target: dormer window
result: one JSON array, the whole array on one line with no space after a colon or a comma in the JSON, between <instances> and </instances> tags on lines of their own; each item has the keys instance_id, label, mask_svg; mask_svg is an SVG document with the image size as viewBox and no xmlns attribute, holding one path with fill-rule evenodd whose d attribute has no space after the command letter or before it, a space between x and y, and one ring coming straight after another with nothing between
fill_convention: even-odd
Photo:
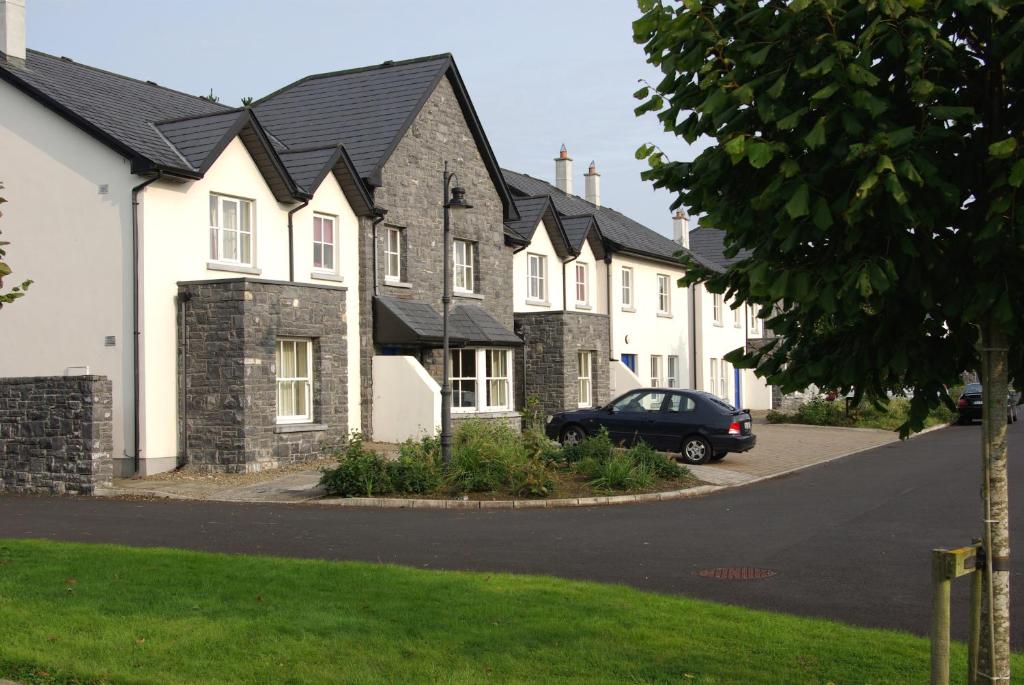
<instances>
[{"instance_id":1,"label":"dormer window","mask_svg":"<svg viewBox=\"0 0 1024 685\"><path fill-rule=\"evenodd\" d=\"M336 222L334 217L318 214L313 217L313 266L315 270L323 272L332 273L336 272Z\"/></svg>"},{"instance_id":2,"label":"dormer window","mask_svg":"<svg viewBox=\"0 0 1024 685\"><path fill-rule=\"evenodd\" d=\"M576 301L577 305L589 305L589 300L588 269L588 264L577 262L575 266L576 284Z\"/></svg>"},{"instance_id":3,"label":"dormer window","mask_svg":"<svg viewBox=\"0 0 1024 685\"><path fill-rule=\"evenodd\" d=\"M210 194L210 260L217 262L247 266L253 266L253 239L254 235L253 202L250 200L215 194Z\"/></svg>"}]
</instances>

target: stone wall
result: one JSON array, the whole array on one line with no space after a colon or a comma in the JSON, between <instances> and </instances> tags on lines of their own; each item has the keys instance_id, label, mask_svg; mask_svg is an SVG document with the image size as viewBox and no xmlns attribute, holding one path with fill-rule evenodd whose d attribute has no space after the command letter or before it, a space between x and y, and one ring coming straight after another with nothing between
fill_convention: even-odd
<instances>
[{"instance_id":1,"label":"stone wall","mask_svg":"<svg viewBox=\"0 0 1024 685\"><path fill-rule=\"evenodd\" d=\"M374 349L371 302L374 290L373 259L376 248L380 294L398 298L413 298L430 304L441 312L443 247L442 178L445 160L456 174L472 208L453 210L451 216L452 238L473 241L476 245L474 277L476 294L470 298L455 296L453 305L469 303L480 305L511 330L513 322L512 275L512 249L504 244L504 208L448 79L443 77L383 167L381 185L374 193L375 204L387 210L386 221L378 226L376 246L373 241L372 221L364 220L361 225L361 301L360 316L363 390L363 429L370 436L372 360ZM387 226L401 227L403 234L403 283L400 287L384 283L384 239ZM439 384L443 380L432 371Z\"/></svg>"},{"instance_id":2,"label":"stone wall","mask_svg":"<svg viewBox=\"0 0 1024 685\"><path fill-rule=\"evenodd\" d=\"M184 325L179 327L179 395L182 399L179 422L184 461L224 472L252 472L313 458L341 443L347 436L347 389L345 289L338 287L240 279L179 283L179 297L185 299ZM276 343L281 336L313 340L313 423L282 425L277 424Z\"/></svg>"},{"instance_id":3,"label":"stone wall","mask_svg":"<svg viewBox=\"0 0 1024 685\"><path fill-rule=\"evenodd\" d=\"M609 345L607 316L600 314L555 311L534 313L519 313L515 315L515 328L526 344L515 353L516 396L518 407L523 408L528 397L536 397L544 414L577 408L579 403L578 366L578 353L586 350L592 352L592 406L600 406L609 401Z\"/></svg>"},{"instance_id":4,"label":"stone wall","mask_svg":"<svg viewBox=\"0 0 1024 685\"><path fill-rule=\"evenodd\" d=\"M110 487L112 483L112 383L105 376L88 376L7 378L0 380L0 491L37 492L60 494L92 494L97 488Z\"/></svg>"}]
</instances>

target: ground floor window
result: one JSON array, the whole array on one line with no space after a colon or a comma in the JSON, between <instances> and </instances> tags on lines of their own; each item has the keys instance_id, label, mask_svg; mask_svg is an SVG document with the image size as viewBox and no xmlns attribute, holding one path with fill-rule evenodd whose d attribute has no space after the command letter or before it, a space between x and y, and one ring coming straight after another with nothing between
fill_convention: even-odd
<instances>
[{"instance_id":1,"label":"ground floor window","mask_svg":"<svg viewBox=\"0 0 1024 685\"><path fill-rule=\"evenodd\" d=\"M463 412L511 410L513 401L511 387L511 351L506 349L490 349L468 348L451 351L451 361L450 378L452 386L452 410Z\"/></svg>"},{"instance_id":2,"label":"ground floor window","mask_svg":"<svg viewBox=\"0 0 1024 685\"><path fill-rule=\"evenodd\" d=\"M674 355L667 356L667 387L672 388L678 387L679 357Z\"/></svg>"},{"instance_id":3,"label":"ground floor window","mask_svg":"<svg viewBox=\"0 0 1024 685\"><path fill-rule=\"evenodd\" d=\"M312 341L300 339L278 339L276 346L277 423L300 423L312 421Z\"/></svg>"},{"instance_id":4,"label":"ground floor window","mask_svg":"<svg viewBox=\"0 0 1024 685\"><path fill-rule=\"evenodd\" d=\"M730 365L723 359L720 365L720 377L719 381L720 389L719 396L724 400L729 401L728 375L729 376Z\"/></svg>"},{"instance_id":5,"label":"ground floor window","mask_svg":"<svg viewBox=\"0 0 1024 685\"><path fill-rule=\"evenodd\" d=\"M582 351L578 353L578 384L579 394L578 407L591 407L593 402L592 393L592 352L588 351Z\"/></svg>"},{"instance_id":6,"label":"ground floor window","mask_svg":"<svg viewBox=\"0 0 1024 685\"><path fill-rule=\"evenodd\" d=\"M705 384L707 391L713 394L717 394L718 390L718 359L714 358L709 359L710 365L710 373L706 383Z\"/></svg>"},{"instance_id":7,"label":"ground floor window","mask_svg":"<svg viewBox=\"0 0 1024 685\"><path fill-rule=\"evenodd\" d=\"M656 388L664 386L663 379L663 374L662 357L659 355L651 355L651 386Z\"/></svg>"}]
</instances>

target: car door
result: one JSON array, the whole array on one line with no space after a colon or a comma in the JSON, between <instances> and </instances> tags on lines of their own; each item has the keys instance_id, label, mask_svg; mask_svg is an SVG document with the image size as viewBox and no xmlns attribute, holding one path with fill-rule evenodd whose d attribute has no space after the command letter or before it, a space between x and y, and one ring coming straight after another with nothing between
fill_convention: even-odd
<instances>
[{"instance_id":1,"label":"car door","mask_svg":"<svg viewBox=\"0 0 1024 685\"><path fill-rule=\"evenodd\" d=\"M614 444L630 446L641 440L653 445L656 435L655 426L667 393L660 390L637 390L622 397L612 405L612 411L605 423Z\"/></svg>"},{"instance_id":2,"label":"car door","mask_svg":"<svg viewBox=\"0 0 1024 685\"><path fill-rule=\"evenodd\" d=\"M691 433L700 432L697 405L694 398L683 392L673 392L668 395L661 411L657 417L652 431L656 436L656 442L652 442L652 446L662 451L678 451L683 438Z\"/></svg>"}]
</instances>

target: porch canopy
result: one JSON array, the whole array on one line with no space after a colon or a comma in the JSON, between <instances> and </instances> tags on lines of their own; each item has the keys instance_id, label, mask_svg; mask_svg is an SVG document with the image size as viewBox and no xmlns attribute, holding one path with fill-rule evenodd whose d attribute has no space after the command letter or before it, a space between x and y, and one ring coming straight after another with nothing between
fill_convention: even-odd
<instances>
[{"instance_id":1,"label":"porch canopy","mask_svg":"<svg viewBox=\"0 0 1024 685\"><path fill-rule=\"evenodd\" d=\"M375 343L382 345L410 345L430 347L437 347L443 344L443 317L430 305L424 302L376 295L373 299ZM485 310L476 305L457 305L452 308L449 318L449 340L452 347L517 346L524 344L522 340Z\"/></svg>"}]
</instances>

